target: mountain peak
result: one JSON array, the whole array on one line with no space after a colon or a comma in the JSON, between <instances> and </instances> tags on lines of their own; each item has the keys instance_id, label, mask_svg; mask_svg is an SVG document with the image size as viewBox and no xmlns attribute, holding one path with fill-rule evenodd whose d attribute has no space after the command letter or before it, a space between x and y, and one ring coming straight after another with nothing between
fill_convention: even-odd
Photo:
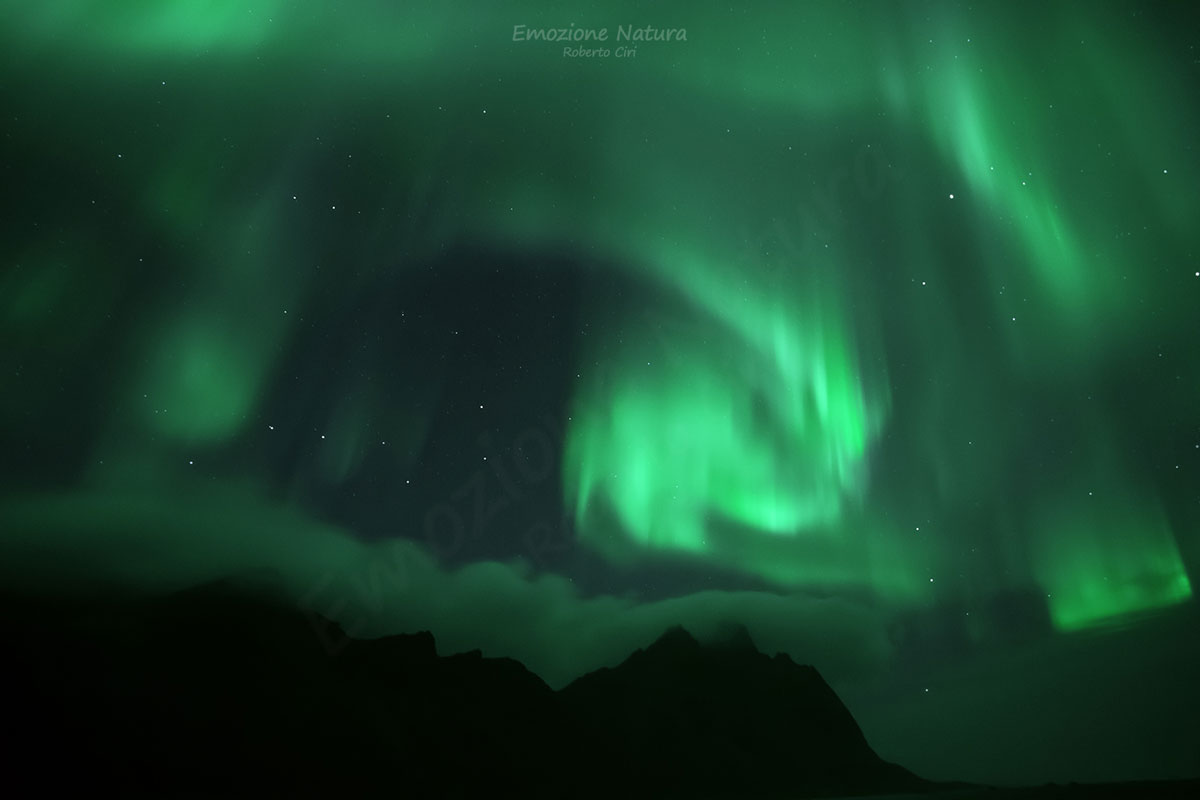
<instances>
[{"instance_id":1,"label":"mountain peak","mask_svg":"<svg viewBox=\"0 0 1200 800\"><path fill-rule=\"evenodd\" d=\"M755 642L744 624L730 621L720 625L714 633L709 643L714 647L729 650L759 652Z\"/></svg>"},{"instance_id":2,"label":"mountain peak","mask_svg":"<svg viewBox=\"0 0 1200 800\"><path fill-rule=\"evenodd\" d=\"M683 649L698 649L700 645L696 638L680 624L676 624L667 629L648 649L670 649L674 650Z\"/></svg>"},{"instance_id":3,"label":"mountain peak","mask_svg":"<svg viewBox=\"0 0 1200 800\"><path fill-rule=\"evenodd\" d=\"M730 621L723 623L699 638L695 636L680 624L673 625L663 632L647 650L658 651L662 650L696 652L703 650L716 650L758 653L758 649L746 626L740 623Z\"/></svg>"}]
</instances>

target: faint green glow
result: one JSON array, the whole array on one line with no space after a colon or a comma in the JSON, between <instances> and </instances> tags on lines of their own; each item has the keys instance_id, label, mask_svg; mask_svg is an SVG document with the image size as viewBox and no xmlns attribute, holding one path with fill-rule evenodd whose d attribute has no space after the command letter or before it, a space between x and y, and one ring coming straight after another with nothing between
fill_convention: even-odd
<instances>
[{"instance_id":1,"label":"faint green glow","mask_svg":"<svg viewBox=\"0 0 1200 800\"><path fill-rule=\"evenodd\" d=\"M26 4L0 9L0 19L28 47L48 42L108 54L119 53L127 57L234 56L298 47L309 53L328 52L356 60L387 61L435 56L447 33L462 36L463 28L458 19L436 7L374 0L358 0L352 13L333 13L319 0L109 0L101 3L90 0L66 0L52 4ZM494 11L493 29L502 38L505 20L511 27L511 15Z\"/></svg>"},{"instance_id":2,"label":"faint green glow","mask_svg":"<svg viewBox=\"0 0 1200 800\"><path fill-rule=\"evenodd\" d=\"M1046 591L1051 617L1058 630L1071 631L1114 622L1126 615L1172 605L1192 597L1191 585L1172 532L1161 512L1152 507L1138 509L1126 504L1097 501L1048 513L1035 549L1035 571Z\"/></svg>"},{"instance_id":3,"label":"faint green glow","mask_svg":"<svg viewBox=\"0 0 1200 800\"><path fill-rule=\"evenodd\" d=\"M286 4L278 0L161 0L157 3L138 0L117 0L101 3L84 0L69 1L50 5L27 5L16 13L10 23L23 32L27 40L61 36L64 30L77 39L76 44L133 52L171 53L180 51L245 50L258 46L285 21Z\"/></svg>"},{"instance_id":4,"label":"faint green glow","mask_svg":"<svg viewBox=\"0 0 1200 800\"><path fill-rule=\"evenodd\" d=\"M363 457L368 417L360 390L341 401L331 415L326 436L322 441L319 458L324 478L331 483L339 483L347 479L357 468Z\"/></svg>"},{"instance_id":5,"label":"faint green glow","mask_svg":"<svg viewBox=\"0 0 1200 800\"><path fill-rule=\"evenodd\" d=\"M236 433L246 421L246 415L253 406L262 378L255 366L242 339L212 318L187 317L174 323L154 346L145 378L141 383L140 418L149 428L162 434L187 441L220 441Z\"/></svg>"},{"instance_id":6,"label":"faint green glow","mask_svg":"<svg viewBox=\"0 0 1200 800\"><path fill-rule=\"evenodd\" d=\"M1066 352L1074 363L1085 363L1110 351L1100 343L1123 346L1127 326L1134 322L1147 298L1142 289L1131 293L1130 282L1146 269L1146 231L1176 228L1196 215L1196 199L1167 175L1164 154L1180 154L1188 149L1179 127L1160 116L1171 113L1150 65L1163 66L1156 48L1137 37L1121 45L1112 25L1061 17L1055 21L1077 31L1061 50L1031 51L1025 70L995 69L1004 41L1015 33L1004 19L986 33L964 13L952 12L935 19L922 51L924 80L887 95L896 112L913 117L955 168L948 191L963 187L956 197L968 200L971 215L988 222L1006 253L979 252L978 262L990 275L997 317L1020 323L1007 331L1017 356L1029 367L1061 363L1046 356ZM1135 159L1140 172L1131 175L1125 159ZM892 71L907 69L902 59L888 65Z\"/></svg>"},{"instance_id":7,"label":"faint green glow","mask_svg":"<svg viewBox=\"0 0 1200 800\"><path fill-rule=\"evenodd\" d=\"M299 315L288 316L308 286L308 276L296 274L283 254L296 248L276 204L263 200L248 204L236 203L225 209L205 208L198 220L184 214L189 226L220 220L227 234L202 248L182 271L190 290L188 298L172 311L164 310L146 320L144 341L137 343L138 369L129 389L132 424L182 443L222 443L237 435L247 424L288 333ZM191 195L194 203L213 203L212 186L204 186ZM344 463L342 467L326 467L336 472L349 470L348 453L333 458Z\"/></svg>"},{"instance_id":8,"label":"faint green glow","mask_svg":"<svg viewBox=\"0 0 1200 800\"><path fill-rule=\"evenodd\" d=\"M26 330L49 324L54 318L56 310L68 292L70 281L75 277L70 267L62 263L49 262L18 265L0 281L0 295L3 299L0 309L0 321L15 329Z\"/></svg>"},{"instance_id":9,"label":"faint green glow","mask_svg":"<svg viewBox=\"0 0 1200 800\"><path fill-rule=\"evenodd\" d=\"M1015 231L1016 237L1029 255L1026 267L1052 302L1070 317L1064 320L1078 326L1090 322L1110 283L1109 266L1086 256L1055 188L1044 173L1050 169L1029 140L1042 134L1038 129L1013 131L1003 120L1007 105L995 101L1010 91L1007 86L996 86L997 80L969 70L965 63L944 64L930 96L931 129L939 141L951 152L974 199L987 205ZM1029 126L1037 126L1038 116L1028 118Z\"/></svg>"}]
</instances>

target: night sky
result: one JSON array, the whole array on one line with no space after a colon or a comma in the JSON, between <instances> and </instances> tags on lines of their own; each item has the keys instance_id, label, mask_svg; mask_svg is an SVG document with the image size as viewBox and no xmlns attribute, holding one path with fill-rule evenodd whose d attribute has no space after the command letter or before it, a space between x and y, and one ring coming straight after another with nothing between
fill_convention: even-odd
<instances>
[{"instance_id":1,"label":"night sky","mask_svg":"<svg viewBox=\"0 0 1200 800\"><path fill-rule=\"evenodd\" d=\"M576 5L294 0L0 2L0 178L6 205L0 249L0 574L5 585L62 591L104 587L164 592L231 575L267 583L361 637L431 629L443 654L472 648L517 658L555 687L626 656L678 622L704 640L744 622L760 649L815 665L844 699L878 753L930 778L1017 783L1183 777L1200 775L1200 615L1194 595L1200 555L1200 38L1185 3L610 3ZM608 42L526 41L561 30L608 30Z\"/></svg>"}]
</instances>

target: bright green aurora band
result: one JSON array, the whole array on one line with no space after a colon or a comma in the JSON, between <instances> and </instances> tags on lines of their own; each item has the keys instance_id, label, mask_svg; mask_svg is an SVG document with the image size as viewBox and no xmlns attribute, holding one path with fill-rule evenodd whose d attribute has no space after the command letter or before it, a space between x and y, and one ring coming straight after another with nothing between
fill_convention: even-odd
<instances>
[{"instance_id":1,"label":"bright green aurora band","mask_svg":"<svg viewBox=\"0 0 1200 800\"><path fill-rule=\"evenodd\" d=\"M614 537L635 547L670 548L704 555L751 570L772 570L735 540L717 544L722 523L736 527L742 536L792 537L831 526L840 520L844 495L862 491L868 447L883 425L886 402L866 397L852 336L835 301L812 300L816 292L797 294L807 301L790 302L787 295L723 285L718 272L710 277L702 267L689 264L679 272L689 275L689 300L703 312L694 328L660 319L623 329L635 342L600 374L597 388L580 392L567 449L567 485L574 488L581 529L603 547L607 540L588 520L593 498L608 498L617 512L624 534ZM777 576L790 583L820 578L819 566ZM804 558L790 558L793 567Z\"/></svg>"},{"instance_id":2,"label":"bright green aurora band","mask_svg":"<svg viewBox=\"0 0 1200 800\"><path fill-rule=\"evenodd\" d=\"M163 589L241 569L274 568L297 597L318 589L345 600L342 615L370 633L432 627L441 645L517 656L556 684L623 655L668 624L743 618L764 649L792 649L848 675L886 663L889 621L921 614L953 614L976 644L990 640L996 598L1036 595L1055 632L1099 629L1188 601L1199 557L1200 413L1195 331L1200 284L1195 97L1155 24L1122 5L943 4L794 3L756 14L713 3L607 3L602 11L515 4L354 3L178 0L102 2L2 3L0 43L6 55L6 147L47 174L24 178L32 220L4 238L0 301L6 440L80 452L78 471L0 496L0 541L12 574L89 575ZM421 541L420 519L390 521L400 539L367 541L335 514L310 507L297 479L266 478L245 455L291 435L307 439L284 454L333 489L373 471L420 514L446 497L415 467L452 374L413 368L397 394L380 381L398 367L347 355L328 369L342 380L317 428L292 426L277 398L316 390L284 367L284 354L330 321L328 298L407 290L459 242L516 253L567 252L593 264L571 376L559 490L579 542L612 573L607 591L580 591L569 574L532 570L525 552L443 565ZM687 41L639 43L636 60L564 58L560 44L512 41L512 26L685 26ZM743 577L746 587L649 592L619 576L659 563ZM405 343L401 318L375 339ZM379 563L403 578L380 585Z\"/></svg>"}]
</instances>

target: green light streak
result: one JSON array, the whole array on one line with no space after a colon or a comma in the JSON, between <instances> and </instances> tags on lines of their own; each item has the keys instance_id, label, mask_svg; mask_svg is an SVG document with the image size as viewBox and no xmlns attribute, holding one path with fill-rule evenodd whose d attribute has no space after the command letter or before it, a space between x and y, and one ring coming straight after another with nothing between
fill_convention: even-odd
<instances>
[{"instance_id":1,"label":"green light streak","mask_svg":"<svg viewBox=\"0 0 1200 800\"><path fill-rule=\"evenodd\" d=\"M1073 631L1116 622L1131 614L1162 608L1189 599L1193 591L1172 532L1161 512L1152 507L1140 511L1125 504L1098 501L1048 513L1037 544L1035 572L1046 590L1053 624L1060 630Z\"/></svg>"}]
</instances>

